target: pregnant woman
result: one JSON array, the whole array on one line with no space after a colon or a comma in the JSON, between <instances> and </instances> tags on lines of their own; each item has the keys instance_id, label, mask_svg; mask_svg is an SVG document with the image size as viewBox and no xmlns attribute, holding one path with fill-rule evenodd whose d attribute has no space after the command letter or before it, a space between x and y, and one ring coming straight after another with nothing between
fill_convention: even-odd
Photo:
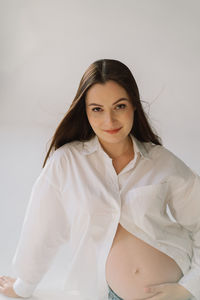
<instances>
[{"instance_id":1,"label":"pregnant woman","mask_svg":"<svg viewBox=\"0 0 200 300\"><path fill-rule=\"evenodd\" d=\"M163 146L159 137L153 132L142 106L137 85L131 71L120 61L108 59L102 59L91 64L82 77L77 93L67 113L57 128L43 165L43 169L33 187L18 246L13 261L17 279L2 275L0 279L0 292L9 297L30 297L48 269L60 246L67 242L71 255L71 259L66 274L65 292L69 295L68 299L95 300L118 299L127 300L179 300L200 299L200 177L181 160ZM54 147L53 155L49 156Z\"/></svg>"}]
</instances>

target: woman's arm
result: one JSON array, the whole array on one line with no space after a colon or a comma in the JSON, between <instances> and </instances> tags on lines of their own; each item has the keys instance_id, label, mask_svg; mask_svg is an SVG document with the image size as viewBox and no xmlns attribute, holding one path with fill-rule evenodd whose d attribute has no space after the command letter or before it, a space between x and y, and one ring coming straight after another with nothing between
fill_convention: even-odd
<instances>
[{"instance_id":1,"label":"woman's arm","mask_svg":"<svg viewBox=\"0 0 200 300\"><path fill-rule=\"evenodd\" d=\"M14 291L18 296L25 297L30 297L33 293L36 287L49 268L61 245L67 241L69 237L70 230L62 200L62 195L60 182L64 180L63 169L66 165L66 160L61 151L56 151L44 168L34 184L32 189L23 224L20 237L15 254L12 261L14 271L16 275L17 279L13 284Z\"/></svg>"},{"instance_id":2,"label":"woman's arm","mask_svg":"<svg viewBox=\"0 0 200 300\"><path fill-rule=\"evenodd\" d=\"M199 300L200 298L200 177L189 169L188 170L187 178L182 178L179 180L173 180L173 184L171 184L171 191L168 203L171 212L176 221L181 225L188 230L190 236L192 241L193 257L192 255L191 267L187 274L184 275L178 282L178 284L186 288L194 296Z\"/></svg>"},{"instance_id":3,"label":"woman's arm","mask_svg":"<svg viewBox=\"0 0 200 300\"><path fill-rule=\"evenodd\" d=\"M62 205L60 192L52 184L46 176L43 176L38 179L33 187L29 204L28 205L21 233L20 239L13 260L13 266L18 278L14 285L14 290L19 296L26 297L31 296L35 288L49 268L60 246L67 241L69 234L69 228L64 209Z\"/></svg>"}]
</instances>

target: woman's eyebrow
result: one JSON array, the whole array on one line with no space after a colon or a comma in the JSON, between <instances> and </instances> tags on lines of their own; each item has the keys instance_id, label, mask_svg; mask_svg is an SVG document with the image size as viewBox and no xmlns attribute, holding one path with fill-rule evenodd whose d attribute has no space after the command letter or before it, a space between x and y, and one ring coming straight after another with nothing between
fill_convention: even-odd
<instances>
[{"instance_id":1,"label":"woman's eyebrow","mask_svg":"<svg viewBox=\"0 0 200 300\"><path fill-rule=\"evenodd\" d=\"M119 102L120 101L124 100L129 101L129 99L122 97L124 98L121 98L116 101L111 105L113 105ZM87 106L93 106L91 105L99 106L103 107L104 106L99 104L93 103L91 103Z\"/></svg>"}]
</instances>

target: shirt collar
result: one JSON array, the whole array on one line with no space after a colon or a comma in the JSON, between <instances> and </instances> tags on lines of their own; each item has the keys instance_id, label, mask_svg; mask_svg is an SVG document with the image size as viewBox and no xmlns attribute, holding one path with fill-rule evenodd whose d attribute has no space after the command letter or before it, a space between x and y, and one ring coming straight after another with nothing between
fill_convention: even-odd
<instances>
[{"instance_id":1,"label":"shirt collar","mask_svg":"<svg viewBox=\"0 0 200 300\"><path fill-rule=\"evenodd\" d=\"M96 135L89 140L90 141L83 142L82 154L87 155L94 153L96 151L104 151L102 147L96 134L94 134ZM141 142L137 139L134 137L132 133L130 133L129 136L131 137L133 144L134 150L136 153L140 153L142 157L149 158L148 151L146 147L145 146L146 143Z\"/></svg>"}]
</instances>

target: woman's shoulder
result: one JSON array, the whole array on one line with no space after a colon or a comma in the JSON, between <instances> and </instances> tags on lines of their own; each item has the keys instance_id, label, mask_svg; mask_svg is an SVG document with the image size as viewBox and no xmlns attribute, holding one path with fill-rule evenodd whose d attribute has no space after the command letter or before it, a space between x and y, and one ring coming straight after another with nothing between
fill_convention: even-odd
<instances>
[{"instance_id":1,"label":"woman's shoulder","mask_svg":"<svg viewBox=\"0 0 200 300\"><path fill-rule=\"evenodd\" d=\"M73 141L65 144L61 146L52 152L49 156L45 166L44 169L48 169L57 170L58 168L63 169L65 169L68 163L70 156L70 155L73 151L77 151L80 146L81 146L81 142L77 141Z\"/></svg>"},{"instance_id":2,"label":"woman's shoulder","mask_svg":"<svg viewBox=\"0 0 200 300\"><path fill-rule=\"evenodd\" d=\"M45 178L49 180L55 186L59 186L59 190L60 189L66 185L67 184L65 183L70 181L71 160L72 156L75 157L73 154L74 150L77 154L79 148L82 147L82 142L78 141L74 141L65 144L55 150L54 151L49 157L47 161L38 178L38 180L41 179Z\"/></svg>"},{"instance_id":3,"label":"woman's shoulder","mask_svg":"<svg viewBox=\"0 0 200 300\"><path fill-rule=\"evenodd\" d=\"M55 150L52 155L52 158L57 160L60 159L64 158L67 159L67 155L73 152L76 152L82 150L83 146L83 142L81 141L76 140L74 141L73 141L66 143Z\"/></svg>"},{"instance_id":4,"label":"woman's shoulder","mask_svg":"<svg viewBox=\"0 0 200 300\"><path fill-rule=\"evenodd\" d=\"M168 170L169 174L173 174L182 177L187 178L193 176L191 177L198 175L183 159L179 157L179 155L174 153L174 152L163 145L158 145L152 144L154 145L148 143L149 151L149 155L155 165L159 165L162 169Z\"/></svg>"}]
</instances>

